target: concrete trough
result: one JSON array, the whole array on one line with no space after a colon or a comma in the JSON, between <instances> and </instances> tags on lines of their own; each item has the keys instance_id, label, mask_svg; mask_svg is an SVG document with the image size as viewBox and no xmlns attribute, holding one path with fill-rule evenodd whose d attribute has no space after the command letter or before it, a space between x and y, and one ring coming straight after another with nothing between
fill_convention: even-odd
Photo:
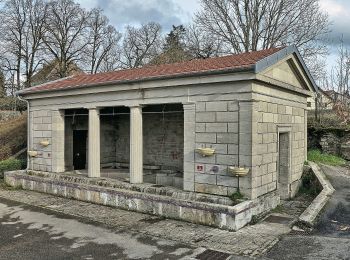
<instances>
[{"instance_id":1,"label":"concrete trough","mask_svg":"<svg viewBox=\"0 0 350 260\"><path fill-rule=\"evenodd\" d=\"M209 198L205 199L201 196L188 192L179 191L176 193L173 188L169 188L169 193L161 192L148 193L146 189L137 189L131 185L120 186L110 185L100 186L102 181L108 181L103 183L112 183L117 181L106 179L100 180L83 177L74 177L63 174L46 173L34 172L16 171L5 173L5 182L10 186L59 196L118 208L128 210L175 219L186 221L198 224L206 225L228 230L235 231L241 228L250 222L253 216L265 213L274 208L279 204L279 196L273 192L265 195L254 200L248 200L236 205L227 205L226 197L223 200L225 204L210 203L207 201L219 201L216 197L211 199Z\"/></svg>"}]
</instances>

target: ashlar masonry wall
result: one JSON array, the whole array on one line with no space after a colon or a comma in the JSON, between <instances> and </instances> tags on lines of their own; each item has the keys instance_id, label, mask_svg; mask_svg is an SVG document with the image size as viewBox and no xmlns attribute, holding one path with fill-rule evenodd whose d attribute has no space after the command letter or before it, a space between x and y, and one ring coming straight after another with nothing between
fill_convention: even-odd
<instances>
[{"instance_id":1,"label":"ashlar masonry wall","mask_svg":"<svg viewBox=\"0 0 350 260\"><path fill-rule=\"evenodd\" d=\"M52 171L52 135L52 128L53 124L52 111L50 110L31 110L29 113L29 124L28 128L31 134L28 142L29 146L28 151L38 151L37 157L32 157L29 161L28 167L33 170L46 171ZM49 141L49 145L45 147L39 143L44 140Z\"/></svg>"},{"instance_id":2,"label":"ashlar masonry wall","mask_svg":"<svg viewBox=\"0 0 350 260\"><path fill-rule=\"evenodd\" d=\"M64 142L58 141L64 139L65 130L64 127L64 115L62 111L58 110L40 109L31 109L29 112L29 124L28 128L29 134L28 147L28 151L34 151L38 153L35 156L28 159L28 168L34 170L53 172L64 172ZM49 141L47 146L41 144L42 141Z\"/></svg>"},{"instance_id":3,"label":"ashlar masonry wall","mask_svg":"<svg viewBox=\"0 0 350 260\"><path fill-rule=\"evenodd\" d=\"M306 158L306 97L291 95L276 90L272 92L270 89L268 98L265 94L257 95L257 100L254 105L254 117L257 119L253 121L252 130L253 128L252 165L252 197L255 198L279 188L279 183L287 179L288 190L288 194L280 194L282 198L293 197L297 191L302 173L303 165ZM289 165L289 172L288 176L279 176L278 162L279 158L279 141L280 133L289 133L290 152Z\"/></svg>"},{"instance_id":4,"label":"ashlar masonry wall","mask_svg":"<svg viewBox=\"0 0 350 260\"><path fill-rule=\"evenodd\" d=\"M239 112L238 101L219 101L197 102L195 113L195 148L208 147L215 148L215 155L205 157L195 152L195 165L194 191L227 196L237 191L237 178L232 176L228 171L228 166L238 165L238 142Z\"/></svg>"}]
</instances>

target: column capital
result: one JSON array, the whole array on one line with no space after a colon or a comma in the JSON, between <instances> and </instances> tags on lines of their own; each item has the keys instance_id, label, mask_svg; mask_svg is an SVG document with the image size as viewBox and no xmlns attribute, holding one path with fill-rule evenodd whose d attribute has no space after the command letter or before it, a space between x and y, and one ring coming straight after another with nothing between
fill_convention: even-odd
<instances>
[{"instance_id":1,"label":"column capital","mask_svg":"<svg viewBox=\"0 0 350 260\"><path fill-rule=\"evenodd\" d=\"M127 106L131 109L132 108L142 108L145 106L140 104L136 104L135 105L131 105Z\"/></svg>"},{"instance_id":2,"label":"column capital","mask_svg":"<svg viewBox=\"0 0 350 260\"><path fill-rule=\"evenodd\" d=\"M93 106L89 107L85 107L86 109L91 110L98 110L98 111L102 108L100 107Z\"/></svg>"},{"instance_id":3,"label":"column capital","mask_svg":"<svg viewBox=\"0 0 350 260\"><path fill-rule=\"evenodd\" d=\"M195 105L197 105L193 102L186 102L182 103L183 105L183 109L186 110L195 110Z\"/></svg>"}]
</instances>

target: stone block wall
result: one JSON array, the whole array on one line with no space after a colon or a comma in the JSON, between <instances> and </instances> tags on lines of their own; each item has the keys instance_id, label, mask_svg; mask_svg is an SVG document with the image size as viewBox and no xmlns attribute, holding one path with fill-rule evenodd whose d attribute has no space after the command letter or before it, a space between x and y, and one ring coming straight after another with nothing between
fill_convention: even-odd
<instances>
[{"instance_id":1,"label":"stone block wall","mask_svg":"<svg viewBox=\"0 0 350 260\"><path fill-rule=\"evenodd\" d=\"M102 116L100 117L101 127L101 134L100 132L101 140L101 146L100 150L101 154L100 160L103 167L103 164L107 164L115 163L116 161L116 155L115 157L117 145L116 144L117 133L116 128L116 122L113 117L109 116Z\"/></svg>"},{"instance_id":2,"label":"stone block wall","mask_svg":"<svg viewBox=\"0 0 350 260\"><path fill-rule=\"evenodd\" d=\"M143 114L143 148L144 164L161 166L162 169L183 172L183 157L184 135L184 124L183 113L168 113L166 114ZM122 115L117 118L116 147L116 161L118 162L129 163L130 143L130 120L128 115Z\"/></svg>"},{"instance_id":3,"label":"stone block wall","mask_svg":"<svg viewBox=\"0 0 350 260\"><path fill-rule=\"evenodd\" d=\"M195 153L194 160L194 191L199 192L221 195L226 196L236 192L237 188L237 178L230 175L227 168L230 166L238 165L238 126L239 114L237 101L210 101L208 102L197 102L195 108L195 148L208 147L215 149L214 155L204 157L198 153Z\"/></svg>"},{"instance_id":4,"label":"stone block wall","mask_svg":"<svg viewBox=\"0 0 350 260\"><path fill-rule=\"evenodd\" d=\"M46 171L52 171L52 141L53 143L52 134L52 128L53 124L52 117L52 110L31 110L29 113L29 120L30 124L28 128L31 134L29 142L29 149L27 150L38 151L38 156L29 158L29 162L28 167L33 170ZM49 144L46 148L39 143L44 140L49 141Z\"/></svg>"},{"instance_id":5,"label":"stone block wall","mask_svg":"<svg viewBox=\"0 0 350 260\"><path fill-rule=\"evenodd\" d=\"M259 101L254 104L254 113L257 120L253 124L253 128L257 130L253 132L253 145L252 149L253 153L252 162L252 198L257 197L277 189L279 181L278 170L278 164L279 149L278 142L280 131L289 132L290 144L290 173L288 177L289 192L289 196L293 196L298 187L302 172L305 159L305 138L306 134L305 121L305 109L300 107L296 102L294 107L291 102L283 102L283 99L278 102L273 102Z\"/></svg>"}]
</instances>

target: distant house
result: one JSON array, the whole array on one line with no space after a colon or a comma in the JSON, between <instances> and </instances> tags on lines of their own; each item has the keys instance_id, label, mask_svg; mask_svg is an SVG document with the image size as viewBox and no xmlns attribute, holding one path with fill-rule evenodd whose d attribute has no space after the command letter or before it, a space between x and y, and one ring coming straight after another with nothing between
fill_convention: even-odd
<instances>
[{"instance_id":1,"label":"distant house","mask_svg":"<svg viewBox=\"0 0 350 260\"><path fill-rule=\"evenodd\" d=\"M315 92L313 96L308 98L307 101L307 109L310 110L315 110L316 108L316 98L318 102L318 108L321 109L330 110L333 108L335 97L340 93L335 92L334 90L326 91L319 88L319 92L316 94Z\"/></svg>"},{"instance_id":2,"label":"distant house","mask_svg":"<svg viewBox=\"0 0 350 260\"><path fill-rule=\"evenodd\" d=\"M42 84L62 78L59 74L59 62L56 60L52 60L52 61L44 65L42 69L40 70L35 74L33 76L31 80L31 85L34 86ZM73 63L69 66L68 71L68 76L74 76L79 74L83 72L75 63Z\"/></svg>"}]
</instances>

